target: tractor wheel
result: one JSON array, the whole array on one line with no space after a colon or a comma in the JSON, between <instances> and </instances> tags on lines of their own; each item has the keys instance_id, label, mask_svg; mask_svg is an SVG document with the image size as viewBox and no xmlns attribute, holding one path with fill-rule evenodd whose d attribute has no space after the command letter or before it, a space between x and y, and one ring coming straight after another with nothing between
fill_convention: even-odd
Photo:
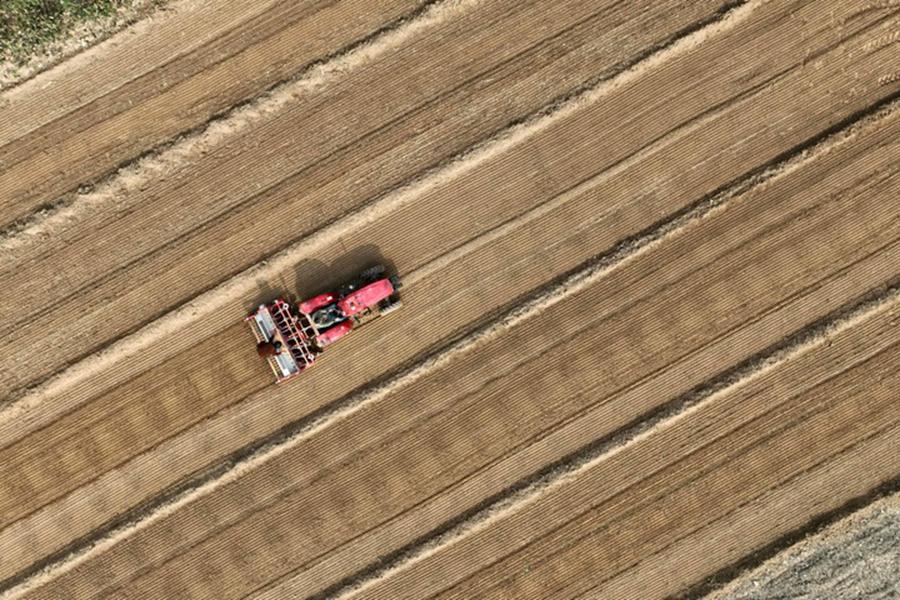
<instances>
[{"instance_id":1,"label":"tractor wheel","mask_svg":"<svg viewBox=\"0 0 900 600\"><path fill-rule=\"evenodd\" d=\"M389 278L389 280L393 287L396 292L402 288L402 283L398 276L394 275Z\"/></svg>"},{"instance_id":2,"label":"tractor wheel","mask_svg":"<svg viewBox=\"0 0 900 600\"><path fill-rule=\"evenodd\" d=\"M378 280L385 270L385 265L376 265L363 271L360 275L360 279L368 283L371 283Z\"/></svg>"},{"instance_id":3,"label":"tractor wheel","mask_svg":"<svg viewBox=\"0 0 900 600\"><path fill-rule=\"evenodd\" d=\"M389 314L397 310L402 307L403 303L399 300L393 300L387 299L381 302L380 308L380 312L381 316Z\"/></svg>"}]
</instances>

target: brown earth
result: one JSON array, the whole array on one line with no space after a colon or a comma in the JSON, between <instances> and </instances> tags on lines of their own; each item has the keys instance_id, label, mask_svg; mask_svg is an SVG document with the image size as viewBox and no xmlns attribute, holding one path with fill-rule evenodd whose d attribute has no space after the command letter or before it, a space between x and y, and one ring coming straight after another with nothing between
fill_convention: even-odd
<instances>
[{"instance_id":1,"label":"brown earth","mask_svg":"<svg viewBox=\"0 0 900 600\"><path fill-rule=\"evenodd\" d=\"M221 4L190 2L175 5L180 14L142 24L102 49L90 63L51 71L23 86L41 91L39 95L26 88L11 92L0 132L0 168L5 173L0 183L0 221L4 226L41 206L54 203L60 195L96 181L137 156L284 81L322 57L340 53L370 33L414 12L420 7L414 0L318 0L297 6L295 2L268 0L261 2L227 2L224 11Z\"/></svg>"},{"instance_id":2,"label":"brown earth","mask_svg":"<svg viewBox=\"0 0 900 600\"><path fill-rule=\"evenodd\" d=\"M6 93L13 118L0 127L1 217L26 222L0 240L0 388L9 399L0 411L0 591L10 598L253 597L658 597L685 592L900 474L895 402L899 228L896 84L882 84L900 54L892 34L900 7L815 1L447 2L413 3L236 3L203 26L206 5L184 2L176 11L118 36ZM304 377L276 389L240 318L249 308L284 291L310 296L381 260L405 277L404 309L342 340ZM89 192L68 193L180 135L180 140L126 166ZM61 81L41 98L36 81ZM204 40L177 33L200 27Z\"/></svg>"},{"instance_id":3,"label":"brown earth","mask_svg":"<svg viewBox=\"0 0 900 600\"><path fill-rule=\"evenodd\" d=\"M408 41L408 56L392 50L380 61L368 61L324 91L284 106L285 110L234 139L199 155L192 164L126 197L96 198L75 216L78 226L46 232L66 243L28 244L17 249L0 275L0 285L12 285L16 296L41 308L49 328L66 327L65 338L49 340L38 332L15 326L19 318L11 306L0 314L10 319L2 328L3 381L12 389L30 384L193 297L212 283L241 271L327 223L406 182L563 95L623 61L635 58L644 47L611 49L591 38L648 30L646 42L657 42L719 6L720 2L691 3L689 10L660 9L645 11L643 20L633 20L624 8L609 12L581 2L559 3L553 31L534 27L549 16L540 6L520 7L512 20L509 5L452 4L450 14ZM435 32L468 33L474 46L490 40L482 55L458 54L458 64L445 59L451 49L469 38L434 36ZM497 39L488 24L500 20L510 29L510 39ZM360 244L347 236L344 253ZM123 320L109 320L110 310L127 315ZM197 269L210 270L209 279L196 277ZM35 269L49 275L38 282L32 275ZM436 69L442 69L449 78L435 79ZM357 88L368 91L363 97L350 93ZM418 48L426 44L435 47L427 53ZM319 254L326 262L335 252ZM653 17L665 19L658 28Z\"/></svg>"}]
</instances>

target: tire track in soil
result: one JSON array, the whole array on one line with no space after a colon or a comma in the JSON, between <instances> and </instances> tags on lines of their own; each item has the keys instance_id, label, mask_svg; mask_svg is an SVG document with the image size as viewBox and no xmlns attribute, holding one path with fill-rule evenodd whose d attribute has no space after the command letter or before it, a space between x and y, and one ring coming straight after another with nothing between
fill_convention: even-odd
<instances>
[{"instance_id":1,"label":"tire track in soil","mask_svg":"<svg viewBox=\"0 0 900 600\"><path fill-rule=\"evenodd\" d=\"M890 448L896 449L898 443L896 421L884 425L885 413L873 414L863 411L854 421L850 421L845 429L853 427L853 432L861 438L852 441L845 436L834 444L838 445L837 450L809 466L809 454L797 454L797 447L806 443L816 443L816 438L828 436L834 438L843 432L833 423L840 417L848 418L846 413L828 414L812 424L801 424L795 438L781 443L788 448L775 447L772 451L756 447L751 449L755 455L740 461L730 469L749 468L749 459L756 459L760 464L752 465L761 471L765 458L763 452L775 453L781 450L782 455L775 459L786 461L776 464L768 463L782 480L774 479L773 488L761 492L757 489L747 493L746 499L731 499L726 495L730 490L709 490L729 501L723 503L727 512L718 518L731 522L735 521L735 513L739 514L750 505L759 502L767 496L782 504L781 516L793 522L809 519L818 514L821 509L811 505L809 494L821 493L828 487L830 478L821 471L843 471L839 492L824 501L830 507L836 502L843 502L882 483L886 477L896 477L899 472L896 462L891 461ZM687 587L693 581L686 578L686 573L682 573L682 579L674 581L652 580L637 583L627 571L614 579L601 585L600 590L621 588L624 582L619 578L624 574L631 584L631 590L646 590L653 596L667 588L677 593ZM690 515L693 519L693 528L685 537L694 535L704 530L707 536L726 537L728 529L715 521L707 522L695 515ZM593 596L594 590L589 589L580 594L577 585L561 585L554 597ZM839 468L843 462L853 462L858 470L866 461L871 464L867 473L855 473ZM725 481L718 485L736 487L735 475L719 471L718 478ZM866 400L858 388L851 400L856 407L865 407ZM799 471L785 475L776 472L795 462L802 464ZM806 489L789 495L779 488L796 488L803 479L807 479ZM690 572L707 573L710 567L702 564L689 564ZM674 510L685 505L683 497L690 492L683 492L673 505L669 510ZM642 520L653 519L656 523L663 518L657 510L648 515L644 515ZM670 548L666 546L661 550L642 549L652 561L656 552L667 552ZM759 535L747 521L739 522L745 531ZM753 516L764 521L764 513L757 513L754 509ZM725 550L730 544L720 542L717 549ZM684 538L676 538L672 545L681 543L684 548ZM865 459L861 462L859 455L865 448ZM792 508L784 507L788 503L796 503ZM591 540L583 540L582 545L590 544ZM883 387L879 387L876 391L883 394ZM818 427L818 431L809 431L814 426ZM871 432L879 423L881 428ZM871 376L884 376L877 372ZM680 589L675 585L676 581L680 584ZM896 359L889 364L896 365ZM813 479L812 486L807 480ZM865 372L858 377L870 374ZM613 536L605 537L604 542ZM636 524L633 519L629 525ZM824 418L831 420L823 423ZM525 598L531 593L525 592ZM624 523L621 528L629 526ZM588 559L582 555L581 560ZM788 497L779 497L783 494Z\"/></svg>"},{"instance_id":2,"label":"tire track in soil","mask_svg":"<svg viewBox=\"0 0 900 600\"><path fill-rule=\"evenodd\" d=\"M711 468L697 470L680 466L678 476L698 480L743 453L725 442L736 430L756 428L761 436L757 442L770 443L781 433L803 422L802 418L786 425L787 418L781 414L803 410L811 416L823 410L814 400L799 404L795 399L864 367L875 357L892 356L896 363L898 341L890 326L896 319L900 287L895 285L823 322L790 345L749 362L738 377L727 375L728 385L681 398L675 411L618 433L619 440L597 444L554 465L510 497L503 497L449 531L425 540L379 572L330 591L320 597L354 598L358 592L375 599L394 592L444 598L495 596L502 591L515 597L574 597L564 590L567 582L613 579L602 563L567 558L574 569L545 571L544 563L563 560L565 553L592 536L606 536L604 546L619 549L599 554L622 573L654 557L632 549L639 540L625 535L640 535L645 540L665 536L668 522L632 516L643 510L668 513L660 490L667 486L684 491L684 482L676 488L666 480L665 469L706 455L716 459ZM691 582L669 565L668 577L653 577L647 572L628 578L630 587L591 587L591 591L604 597L659 597L677 592L679 587ZM582 496L578 509L566 511L547 505L562 494ZM696 547L680 549L681 565L695 567ZM391 576L423 584L400 590ZM514 587L503 578L530 579L529 583ZM693 502L716 495L711 492L692 495ZM602 509L604 516L588 523L587 516ZM849 366L845 358L851 349L859 354ZM438 586L451 578L457 578L443 593ZM579 486L579 478L586 479L580 492L562 490ZM603 486L593 470L607 472ZM718 535L717 543L730 542L735 537ZM626 529L616 524L630 518L631 526ZM516 520L517 535L505 524ZM501 538L508 546L501 551L496 547ZM763 477L768 470L754 468L754 473ZM545 515L543 523L534 521L538 513ZM439 560L450 561L439 572ZM586 489L604 490L599 497ZM828 400L835 406L840 406L841 400ZM723 451L733 456L721 459ZM596 572L586 573L589 564ZM641 451L641 446L658 449ZM513 568L511 556L518 556Z\"/></svg>"},{"instance_id":3,"label":"tire track in soil","mask_svg":"<svg viewBox=\"0 0 900 600\"><path fill-rule=\"evenodd\" d=\"M14 413L13 413L13 418L17 419L21 417L23 415L19 414L18 415Z\"/></svg>"},{"instance_id":4,"label":"tire track in soil","mask_svg":"<svg viewBox=\"0 0 900 600\"><path fill-rule=\"evenodd\" d=\"M85 419L84 418L83 416L79 416L78 418L79 422L81 422L83 423ZM48 444L42 444L44 443L40 444L41 447L44 447ZM30 489L29 492L30 495L32 493ZM66 454L68 453L64 453L62 454ZM56 486L52 486L50 487L54 487ZM21 456L21 453L17 453L20 454ZM24 461L27 462L29 461Z\"/></svg>"},{"instance_id":5,"label":"tire track in soil","mask_svg":"<svg viewBox=\"0 0 900 600\"><path fill-rule=\"evenodd\" d=\"M67 195L51 203L53 208L46 208L25 218L0 233L0 252L7 258L9 266L0 266L0 272L6 272L17 263L48 256L84 236L57 240L68 229L93 226L87 224L99 210L121 211L125 194L142 191L157 179L162 179L200 159L214 147L224 144L255 124L270 119L301 94L320 89L352 70L382 54L429 25L442 14L448 12L447 3L428 2L414 18L410 15L325 58L316 60L300 72L249 101L237 103L225 113L216 116L196 127L122 165L115 173L89 186L81 186L85 191ZM457 9L472 2L455 2L451 5ZM51 242L57 245L48 249Z\"/></svg>"},{"instance_id":6,"label":"tire track in soil","mask_svg":"<svg viewBox=\"0 0 900 600\"><path fill-rule=\"evenodd\" d=\"M203 128L211 121L228 114L234 105L241 105L276 88L316 64L348 52L397 27L403 20L412 19L438 1L388 0L319 0L302 5L292 2L269 3L272 10L252 11L249 19L230 23L200 46L189 45L185 53L157 57L162 63L25 135L0 146L0 198L9 199L0 203L0 225L20 227L30 213L69 202L61 197L79 187L94 184L134 160L154 152L180 136ZM132 56L139 50L124 41L122 54ZM46 112L36 106L37 115ZM348 20L347 13L357 16Z\"/></svg>"},{"instance_id":7,"label":"tire track in soil","mask_svg":"<svg viewBox=\"0 0 900 600\"><path fill-rule=\"evenodd\" d=\"M140 279L142 277L139 275L136 276ZM135 307L133 306L130 308L134 309Z\"/></svg>"},{"instance_id":8,"label":"tire track in soil","mask_svg":"<svg viewBox=\"0 0 900 600\"><path fill-rule=\"evenodd\" d=\"M198 255L205 257L216 254L216 264L237 262L227 268L219 267L215 277L228 277L258 261L297 238L297 232L314 231L333 218L337 218L339 213L330 208L336 214L316 217L310 206L304 206L316 197L320 198L324 190L314 190L310 180L294 181L289 188L282 187L261 206L259 199L253 209L253 214L232 215L227 222L217 224L218 229L202 232L202 237L194 237L187 248L183 245L178 249L179 255L173 256L176 248L170 248L162 263L158 260L150 265L152 272L136 267L127 273L119 273L117 279L103 287L96 283L82 292L80 300L87 306L94 306L103 299L110 299L110 305L105 308L102 315L97 311L85 313L70 303L59 304L55 319L69 323L68 327L73 327L72 321L81 318L100 319L90 324L91 338L86 340L84 334L70 329L63 343L72 346L95 343L94 350L111 340L104 341L103 329L114 327L117 331L113 339L152 321L166 311L155 310L148 314L148 306L158 306L145 301L135 302L133 298L121 298L122 291L117 291L116 287L121 288L121 281L159 281L160 285L154 285L152 290L141 291L142 298L158 298L162 295L170 295L174 302L168 308L172 308L203 291L204 287L188 283L197 279L188 274L180 278L180 283L164 286L159 278L179 269L195 274L213 268L207 263L199 270L191 261L199 260ZM371 196L367 199L365 193L382 194L415 176L418 168L428 166L426 162L408 167L396 161L409 162L401 156L392 156L385 162L362 167L368 173L379 178L389 168L394 171L400 168L399 179L391 183L389 179L374 182L375 188L368 184L362 189L362 184L354 187L353 193L358 195L360 202L371 201ZM255 225L261 230L265 229L267 235L246 233L242 240L228 240L237 244L242 250L239 256L232 252L209 249L228 235L225 228L232 232L242 232L248 229L247 223L257 223L257 217L265 223ZM58 360L66 354L63 349L57 346L54 353L44 354L38 352L27 360L21 356L21 364L28 364L30 376L36 374L38 360ZM121 319L111 319L107 316L115 303L128 305ZM552 98L552 93L538 98L532 109L543 105L544 101ZM260 241L276 235L280 237L265 247L260 247ZM127 325L126 315L132 315L132 320L143 314L147 315L132 325ZM345 177L347 165L336 164L328 169L336 172L339 167ZM41 340L30 339L26 347L35 349L41 344ZM180 292L176 295L174 290L186 284L191 288L186 295ZM501 114L491 116L497 125L506 124ZM146 222L136 222L130 227L147 229ZM185 194L193 198L205 195L193 189L191 194ZM111 235L128 235L128 232L111 232ZM450 135L451 129L441 131L440 135ZM90 264L91 261L80 260L77 264ZM401 147L401 155L405 156L407 148ZM137 290L129 289L128 294L137 294ZM197 208L195 202L191 207L194 212ZM451 149L451 157L453 152L462 148ZM106 239L104 243L108 245L110 240ZM221 173L216 177L221 181ZM393 172L386 176L392 178ZM73 277L71 272L65 276ZM478 140L477 136L470 141ZM59 289L66 288L62 284ZM216 172L212 171L210 177Z\"/></svg>"},{"instance_id":9,"label":"tire track in soil","mask_svg":"<svg viewBox=\"0 0 900 600\"><path fill-rule=\"evenodd\" d=\"M208 37L198 36L185 40L181 33L183 20L204 20L208 28L207 35L214 37L222 30L234 26L267 8L273 2L241 7L245 12L234 13L211 9L194 0L176 0L167 4L166 8L132 25L112 38L71 57L48 72L40 73L32 80L0 93L10 118L0 123L0 139L3 145L31 132L47 122L55 120L80 106L112 91L145 73L146 69L191 51L206 42ZM130 46L120 43L128 35L134 43ZM50 101L47 106L42 106L41 101ZM137 59L138 55L144 58L144 63Z\"/></svg>"},{"instance_id":10,"label":"tire track in soil","mask_svg":"<svg viewBox=\"0 0 900 600\"><path fill-rule=\"evenodd\" d=\"M864 269L865 272L870 272L870 269ZM846 294L846 291L845 292Z\"/></svg>"},{"instance_id":11,"label":"tire track in soil","mask_svg":"<svg viewBox=\"0 0 900 600\"><path fill-rule=\"evenodd\" d=\"M520 454L504 457L511 469L521 469L521 463L526 462L539 461L541 453L549 448L554 450L553 455L565 454L564 450L567 446L570 452L578 447L579 442L589 444L600 432L604 431L610 421L614 418L625 419L623 415L615 416L607 412L595 410L594 418L586 419L583 413L579 413L568 420L565 426L556 426L549 437L557 439L555 443L542 438L527 450L519 450ZM645 403L648 396L653 397L657 395L662 397L673 392L671 387L667 387L663 384L658 384L652 391L646 390L635 390L619 400L622 405L639 405L631 409L631 414L634 418L636 423L641 421L641 405ZM381 546L373 541L366 545L352 544L336 556L331 557L334 564L339 564L343 561L351 561L356 559L364 550L368 550L373 560L381 554L380 550ZM293 588L289 582L282 587L277 588L276 596L280 593L302 593L307 596L311 592L309 588L297 587L303 584L307 584L311 576L307 571L297 577L298 583L294 581ZM787 340L792 344L809 342L810 339L818 339L832 327L831 322L824 325L816 323L811 332L802 330L799 336L799 341L792 339ZM390 526L396 531L401 531L404 527L415 528L417 523L421 523L423 511L417 513L405 515L401 521ZM840 319L855 319L860 310L869 311L872 307L873 301L867 300L861 308L856 307L851 310L849 317L845 314L849 311L840 311L836 317ZM479 474L487 481L495 481L503 475L509 475L501 469L493 468ZM445 498L438 502L449 509L461 505L459 498ZM770 359L749 362L753 371L766 365ZM734 374L727 371L722 378L726 383L731 384ZM579 388L579 395L592 393L592 388ZM445 527L438 527L438 540L444 533ZM775 356L779 361L783 354L783 350L779 349ZM844 285L845 293L852 292L853 288ZM677 369L677 362L666 368L670 370ZM383 566L382 561L375 561L375 567ZM670 411L662 413L664 417L672 416ZM862 265L858 265L858 272L866 269ZM769 323L777 323L778 319L772 320L770 315ZM648 414L653 414L652 408L647 406ZM765 329L764 324L757 323L756 325ZM820 294L831 294L823 289ZM746 373L739 370L738 372L742 377ZM663 418L658 416L650 421L655 422L659 418ZM647 426L645 422L638 427ZM731 343L728 348L735 347ZM779 331L775 328L769 331ZM685 366L688 371L693 370ZM430 514L426 510L423 514ZM880 295L884 295L883 290Z\"/></svg>"}]
</instances>

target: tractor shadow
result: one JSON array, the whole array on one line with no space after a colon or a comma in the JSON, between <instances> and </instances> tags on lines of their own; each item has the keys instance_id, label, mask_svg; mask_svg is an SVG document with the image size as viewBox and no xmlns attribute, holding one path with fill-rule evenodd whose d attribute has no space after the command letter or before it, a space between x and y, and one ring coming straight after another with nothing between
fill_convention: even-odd
<instances>
[{"instance_id":1,"label":"tractor shadow","mask_svg":"<svg viewBox=\"0 0 900 600\"><path fill-rule=\"evenodd\" d=\"M293 269L293 287L289 283L290 275L282 275L275 281L260 279L256 282L257 292L246 308L251 311L262 304L267 304L279 298L283 298L289 301L300 302L325 292L334 291L343 284L352 280L364 270L375 265L382 264L386 267L386 276L396 272L394 263L384 258L379 247L373 244L359 246L339 256L329 263L316 259L308 259L298 262Z\"/></svg>"},{"instance_id":2,"label":"tractor shadow","mask_svg":"<svg viewBox=\"0 0 900 600\"><path fill-rule=\"evenodd\" d=\"M359 246L341 255L328 264L318 260L311 259L305 260L297 264L294 270L294 288L285 291L297 301L302 301L322 293L335 290L343 284L354 279L357 275L366 269L379 264L384 264L386 271L385 276L396 273L395 264L384 257L379 247L373 243Z\"/></svg>"},{"instance_id":3,"label":"tractor shadow","mask_svg":"<svg viewBox=\"0 0 900 600\"><path fill-rule=\"evenodd\" d=\"M282 296L283 291L277 288L272 286L269 282L264 279L260 279L256 282L258 291L253 298L252 305L245 308L252 311L262 304L267 304L272 302Z\"/></svg>"}]
</instances>

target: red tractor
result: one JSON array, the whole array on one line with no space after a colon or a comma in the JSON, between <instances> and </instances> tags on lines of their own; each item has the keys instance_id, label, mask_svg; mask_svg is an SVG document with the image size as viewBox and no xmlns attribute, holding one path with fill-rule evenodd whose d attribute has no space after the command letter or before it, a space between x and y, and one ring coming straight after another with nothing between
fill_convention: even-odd
<instances>
[{"instance_id":1,"label":"red tractor","mask_svg":"<svg viewBox=\"0 0 900 600\"><path fill-rule=\"evenodd\" d=\"M249 323L257 342L257 352L268 362L276 377L276 383L281 383L313 365L317 356L329 345L364 323L394 311L403 305L396 295L402 284L397 277L382 278L385 269L382 264L361 272L357 279L344 285L335 293L324 293L298 304L290 304L282 298L261 306L244 320Z\"/></svg>"}]
</instances>

